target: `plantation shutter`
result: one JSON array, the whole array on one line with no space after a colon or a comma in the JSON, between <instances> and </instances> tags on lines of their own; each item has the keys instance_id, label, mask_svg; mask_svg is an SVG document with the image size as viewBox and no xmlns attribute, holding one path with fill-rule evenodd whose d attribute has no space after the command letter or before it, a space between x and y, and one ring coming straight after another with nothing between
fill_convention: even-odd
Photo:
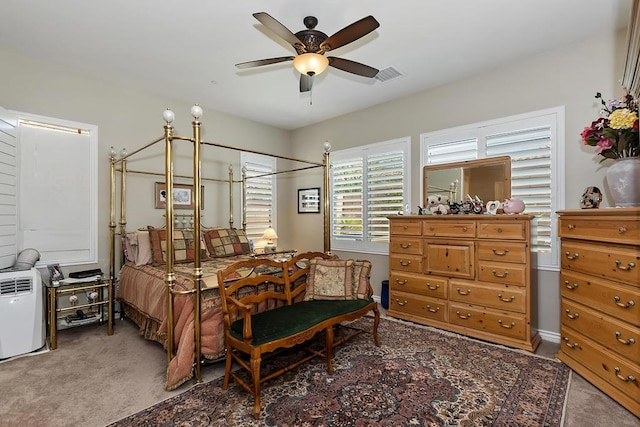
<instances>
[{"instance_id":1,"label":"plantation shutter","mask_svg":"<svg viewBox=\"0 0 640 427\"><path fill-rule=\"evenodd\" d=\"M541 126L509 132L487 135L486 140L487 157L491 157L508 155L512 158L511 172L512 170L511 187L512 197L522 199L527 207L524 213L533 215L531 235L531 247L534 252L551 252L552 225L551 220L552 207L551 130L551 126Z\"/></svg>"},{"instance_id":2,"label":"plantation shutter","mask_svg":"<svg viewBox=\"0 0 640 427\"><path fill-rule=\"evenodd\" d=\"M477 159L478 157L478 138L467 138L450 141L442 142L436 142L427 146L427 158L425 164L438 164Z\"/></svg>"},{"instance_id":3,"label":"plantation shutter","mask_svg":"<svg viewBox=\"0 0 640 427\"><path fill-rule=\"evenodd\" d=\"M246 234L249 239L254 241L262 238L264 231L269 227L275 227L274 221L275 213L275 186L273 173L275 170L274 159L265 156L253 155L244 156L243 165L246 171L245 202L246 200Z\"/></svg>"},{"instance_id":4,"label":"plantation shutter","mask_svg":"<svg viewBox=\"0 0 640 427\"><path fill-rule=\"evenodd\" d=\"M404 152L400 150L394 150L367 155L367 240L373 242L388 242L390 233L388 216L403 210L404 162Z\"/></svg>"},{"instance_id":5,"label":"plantation shutter","mask_svg":"<svg viewBox=\"0 0 640 427\"><path fill-rule=\"evenodd\" d=\"M363 194L364 184L363 159L361 157L349 159L334 160L332 167L332 234L334 240L343 241L362 241L364 236L363 229Z\"/></svg>"}]
</instances>

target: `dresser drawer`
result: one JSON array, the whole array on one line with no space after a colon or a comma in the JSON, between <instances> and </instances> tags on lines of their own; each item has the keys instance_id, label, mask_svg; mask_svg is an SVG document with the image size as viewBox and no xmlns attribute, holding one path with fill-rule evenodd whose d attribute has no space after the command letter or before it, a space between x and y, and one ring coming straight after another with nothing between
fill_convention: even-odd
<instances>
[{"instance_id":1,"label":"dresser drawer","mask_svg":"<svg viewBox=\"0 0 640 427\"><path fill-rule=\"evenodd\" d=\"M425 256L425 272L429 274L473 279L475 277L474 244L472 241L447 241L425 240L423 252Z\"/></svg>"},{"instance_id":2,"label":"dresser drawer","mask_svg":"<svg viewBox=\"0 0 640 427\"><path fill-rule=\"evenodd\" d=\"M392 271L390 275L390 289L400 291L414 293L435 298L446 298L447 286L447 279L439 277L407 273L401 273Z\"/></svg>"},{"instance_id":3,"label":"dresser drawer","mask_svg":"<svg viewBox=\"0 0 640 427\"><path fill-rule=\"evenodd\" d=\"M449 300L472 304L479 305L521 313L526 313L526 293L524 287L473 282L468 282L457 280L451 280L449 284Z\"/></svg>"},{"instance_id":4,"label":"dresser drawer","mask_svg":"<svg viewBox=\"0 0 640 427\"><path fill-rule=\"evenodd\" d=\"M560 237L565 238L583 239L592 241L628 244L637 245L640 240L640 217L614 218L599 217L597 218L577 218L560 216L559 221L559 230Z\"/></svg>"},{"instance_id":5,"label":"dresser drawer","mask_svg":"<svg viewBox=\"0 0 640 427\"><path fill-rule=\"evenodd\" d=\"M396 292L390 291L389 310L400 312L442 322L446 322L447 310L447 305L446 301L434 299L413 294L401 292Z\"/></svg>"},{"instance_id":6,"label":"dresser drawer","mask_svg":"<svg viewBox=\"0 0 640 427\"><path fill-rule=\"evenodd\" d=\"M422 256L415 255L411 255L391 254L389 258L390 268L392 270L398 270L407 272L422 273L422 263L423 259Z\"/></svg>"},{"instance_id":7,"label":"dresser drawer","mask_svg":"<svg viewBox=\"0 0 640 427\"><path fill-rule=\"evenodd\" d=\"M423 236L444 237L450 237L475 238L475 223L471 221L459 221L444 220L440 221L425 221L423 225Z\"/></svg>"},{"instance_id":8,"label":"dresser drawer","mask_svg":"<svg viewBox=\"0 0 640 427\"><path fill-rule=\"evenodd\" d=\"M526 282L527 266L522 264L496 263L485 261L479 261L478 272L478 280L493 283L508 284L520 286L525 286Z\"/></svg>"},{"instance_id":9,"label":"dresser drawer","mask_svg":"<svg viewBox=\"0 0 640 427\"><path fill-rule=\"evenodd\" d=\"M524 240L526 237L526 223L522 221L514 222L516 221L479 221L477 235L479 239Z\"/></svg>"},{"instance_id":10,"label":"dresser drawer","mask_svg":"<svg viewBox=\"0 0 640 427\"><path fill-rule=\"evenodd\" d=\"M635 327L628 323L625 323L567 299L563 299L561 307L561 320L562 324L590 337L591 339L623 356L632 361L640 364L640 328Z\"/></svg>"},{"instance_id":11,"label":"dresser drawer","mask_svg":"<svg viewBox=\"0 0 640 427\"><path fill-rule=\"evenodd\" d=\"M393 218L395 219L390 220L390 235L411 235L418 236L422 234L422 221L419 219L397 219Z\"/></svg>"},{"instance_id":12,"label":"dresser drawer","mask_svg":"<svg viewBox=\"0 0 640 427\"><path fill-rule=\"evenodd\" d=\"M530 258L530 254L529 245L526 243L503 241L478 241L478 259L482 260L504 262L522 263L523 264L529 262Z\"/></svg>"},{"instance_id":13,"label":"dresser drawer","mask_svg":"<svg viewBox=\"0 0 640 427\"><path fill-rule=\"evenodd\" d=\"M640 288L608 281L579 273L564 271L560 274L561 292L561 296L581 303L620 319L633 324L638 325L640 321Z\"/></svg>"},{"instance_id":14,"label":"dresser drawer","mask_svg":"<svg viewBox=\"0 0 640 427\"><path fill-rule=\"evenodd\" d=\"M468 305L449 302L449 322L456 325L468 328L485 331L494 334L520 339L525 339L527 324L525 318L514 313L486 310Z\"/></svg>"},{"instance_id":15,"label":"dresser drawer","mask_svg":"<svg viewBox=\"0 0 640 427\"><path fill-rule=\"evenodd\" d=\"M640 369L637 363L632 363L626 360L568 327L563 325L561 328L561 351L580 363L617 389L621 391L627 396L639 403L640 403Z\"/></svg>"},{"instance_id":16,"label":"dresser drawer","mask_svg":"<svg viewBox=\"0 0 640 427\"><path fill-rule=\"evenodd\" d=\"M635 247L598 244L596 243L585 243L573 241L562 241L561 250L561 262L562 268L591 274L600 277L628 283L638 284L640 281L640 247Z\"/></svg>"},{"instance_id":17,"label":"dresser drawer","mask_svg":"<svg viewBox=\"0 0 640 427\"><path fill-rule=\"evenodd\" d=\"M391 239L390 244L390 252L400 254L407 254L422 255L422 240L418 237L412 237L398 236Z\"/></svg>"}]
</instances>

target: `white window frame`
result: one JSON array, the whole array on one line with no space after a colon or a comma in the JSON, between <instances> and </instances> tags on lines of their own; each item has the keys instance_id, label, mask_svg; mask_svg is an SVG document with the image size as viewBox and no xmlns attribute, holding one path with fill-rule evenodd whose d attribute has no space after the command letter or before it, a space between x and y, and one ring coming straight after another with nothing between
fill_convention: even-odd
<instances>
[{"instance_id":1,"label":"white window frame","mask_svg":"<svg viewBox=\"0 0 640 427\"><path fill-rule=\"evenodd\" d=\"M550 140L551 156L551 208L550 217L551 234L550 239L551 247L549 252L535 252L535 267L540 270L559 271L560 256L559 241L557 230L557 211L564 208L565 194L565 180L563 166L565 157L564 142L565 111L564 106L552 108L511 116L423 134L420 135L421 171L424 166L429 164L428 149L430 145L471 138L477 138L478 144L477 158L486 158L486 141L488 136L494 135L504 132L516 131L529 127L543 125L549 125L551 133ZM423 183L421 179L419 194L423 194Z\"/></svg>"},{"instance_id":2,"label":"white window frame","mask_svg":"<svg viewBox=\"0 0 640 427\"><path fill-rule=\"evenodd\" d=\"M19 165L24 161L32 161L24 157L28 155L21 146L21 136L23 132L23 122L30 121L49 126L57 133L56 126L67 132L81 132L88 135L88 145L85 158L76 150L69 148L62 153L63 147L56 147L57 157L64 157L64 163L58 162L43 165L42 173L49 172L52 177L56 177L56 168L64 168L70 165L84 165L88 171L87 176L82 179L89 189L86 197L76 190L72 191L69 187L73 181L61 174L60 179L37 180L40 187L45 181L48 188L38 187L42 191L32 194L24 189L26 177L18 169L18 249L22 250L30 246L40 251L42 257L35 267L42 267L52 263L58 263L62 265L80 265L98 263L98 182L97 178L98 168L98 126L84 123L13 111L18 120L18 149ZM20 214L22 206L38 206L49 215L51 219L46 226L39 231L25 226L25 218ZM88 216L87 229L78 229L77 223L69 212L75 208L77 213L81 210ZM42 192L50 192L58 195L54 204L43 203L39 198ZM67 200L61 186L66 187L73 200Z\"/></svg>"},{"instance_id":3,"label":"white window frame","mask_svg":"<svg viewBox=\"0 0 640 427\"><path fill-rule=\"evenodd\" d=\"M251 232L251 225L248 219L250 215L249 209L246 205L246 212L247 218L244 218L246 225L247 236L254 246L255 250L265 247L267 241L262 239L262 234L266 228L271 227L277 231L277 185L276 174L270 176L271 188L271 208L268 219L260 223L260 229L263 231ZM274 157L252 153L245 152L241 152L240 161L242 168L246 167L247 163L257 164L273 173L277 171L277 159ZM247 178L247 185L245 189L244 201L247 201L246 194L249 189L251 180ZM246 176L250 176L249 170Z\"/></svg>"},{"instance_id":4,"label":"white window frame","mask_svg":"<svg viewBox=\"0 0 640 427\"><path fill-rule=\"evenodd\" d=\"M400 148L403 154L403 201L398 210L403 211L408 209L411 204L410 200L411 188L410 182L411 148L411 137L403 137L397 139L375 143L348 149L331 152L331 164L351 159L361 159L366 166L366 159L370 156L392 151L396 151ZM389 235L383 236L376 239L378 241L370 241L365 237L361 240L355 240L349 241L336 238L334 234L334 179L332 166L330 180L330 213L331 246L332 250L336 250L361 253L388 254ZM367 198L366 185L367 174L365 169L363 173L363 206L367 207ZM366 236L369 225L366 214L366 208L363 208L363 236ZM395 211L389 214L398 214Z\"/></svg>"}]
</instances>

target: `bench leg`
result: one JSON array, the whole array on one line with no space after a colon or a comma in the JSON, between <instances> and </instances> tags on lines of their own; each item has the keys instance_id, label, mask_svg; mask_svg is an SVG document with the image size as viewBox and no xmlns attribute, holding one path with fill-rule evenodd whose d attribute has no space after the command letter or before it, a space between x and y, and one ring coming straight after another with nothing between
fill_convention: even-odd
<instances>
[{"instance_id":1,"label":"bench leg","mask_svg":"<svg viewBox=\"0 0 640 427\"><path fill-rule=\"evenodd\" d=\"M329 326L326 330L325 334L326 338L325 351L326 355L327 371L329 374L333 374L332 358L333 352L334 331L333 326Z\"/></svg>"},{"instance_id":2,"label":"bench leg","mask_svg":"<svg viewBox=\"0 0 640 427\"><path fill-rule=\"evenodd\" d=\"M372 334L373 334L374 340L375 345L378 347L380 346L380 342L378 334L378 328L380 320L380 314L379 309L377 304L376 304L373 309L374 313L374 322Z\"/></svg>"},{"instance_id":3,"label":"bench leg","mask_svg":"<svg viewBox=\"0 0 640 427\"><path fill-rule=\"evenodd\" d=\"M261 380L260 376L261 358L261 354L252 354L250 364L251 362L252 377L253 383L254 399L253 414L255 419L259 419L260 409L260 388Z\"/></svg>"}]
</instances>

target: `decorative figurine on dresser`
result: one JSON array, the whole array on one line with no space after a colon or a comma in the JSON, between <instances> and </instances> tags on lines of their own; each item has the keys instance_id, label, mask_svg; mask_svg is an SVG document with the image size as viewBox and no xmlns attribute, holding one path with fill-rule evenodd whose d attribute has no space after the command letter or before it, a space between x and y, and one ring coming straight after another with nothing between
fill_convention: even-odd
<instances>
[{"instance_id":1,"label":"decorative figurine on dresser","mask_svg":"<svg viewBox=\"0 0 640 427\"><path fill-rule=\"evenodd\" d=\"M450 187L449 182L460 183L452 189L467 197L460 206L453 209L457 214L390 216L389 283L389 307L387 315L444 329L512 347L535 351L540 341L540 336L531 324L532 302L531 294L530 225L532 217L528 215L498 213L498 201L511 198L511 159L505 157L460 162L425 167L423 173L423 200L428 201L430 196ZM490 212L484 212L484 200L496 201ZM451 204L457 204L460 199L451 191L448 196Z\"/></svg>"},{"instance_id":2,"label":"decorative figurine on dresser","mask_svg":"<svg viewBox=\"0 0 640 427\"><path fill-rule=\"evenodd\" d=\"M559 211L558 229L561 240L561 347L557 357L579 374L634 414L640 417L640 208L611 208L568 210Z\"/></svg>"}]
</instances>

